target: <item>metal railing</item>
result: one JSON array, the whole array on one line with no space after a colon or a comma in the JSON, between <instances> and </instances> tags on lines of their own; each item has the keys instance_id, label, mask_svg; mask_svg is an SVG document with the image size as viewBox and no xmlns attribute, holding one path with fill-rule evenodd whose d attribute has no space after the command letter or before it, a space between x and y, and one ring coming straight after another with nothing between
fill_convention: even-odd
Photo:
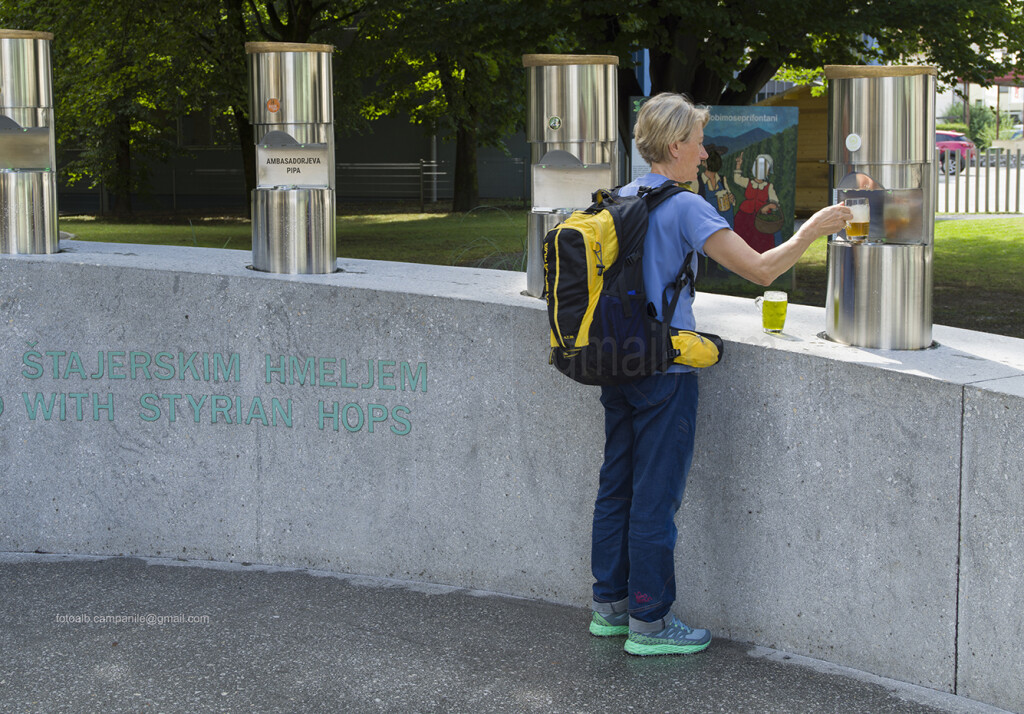
<instances>
[{"instance_id":1,"label":"metal railing","mask_svg":"<svg viewBox=\"0 0 1024 714\"><path fill-rule=\"evenodd\" d=\"M452 198L452 183L449 172L445 170L440 162L421 160L413 163L336 163L336 191L340 201L355 199L395 199L418 200L422 204Z\"/></svg>"},{"instance_id":2,"label":"metal railing","mask_svg":"<svg viewBox=\"0 0 1024 714\"><path fill-rule=\"evenodd\" d=\"M974 157L966 158L956 152L937 150L934 165L936 169L936 194L935 209L937 213L1020 213L1023 207L1021 176L1023 155L1020 149L1010 150L999 148L991 148L983 152L977 152Z\"/></svg>"},{"instance_id":3,"label":"metal railing","mask_svg":"<svg viewBox=\"0 0 1024 714\"><path fill-rule=\"evenodd\" d=\"M176 157L166 164L153 167L147 192L133 196L136 208L167 210L238 210L248 204L243 171L237 150L195 150L190 156ZM419 160L410 162L352 163L340 162L336 164L336 193L338 201L419 201L421 206L438 201L451 201L454 191L454 170L450 161ZM529 197L529 167L527 161L519 157L491 155L478 159L480 197L522 200L525 207ZM58 186L61 213L103 213L105 209L102 187L90 187L82 183L71 187L61 182Z\"/></svg>"}]
</instances>

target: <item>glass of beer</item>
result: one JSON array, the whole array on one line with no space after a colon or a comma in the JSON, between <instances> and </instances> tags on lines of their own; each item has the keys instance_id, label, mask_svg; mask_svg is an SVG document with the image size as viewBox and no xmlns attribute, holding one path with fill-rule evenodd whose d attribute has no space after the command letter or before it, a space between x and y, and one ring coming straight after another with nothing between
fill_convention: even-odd
<instances>
[{"instance_id":1,"label":"glass of beer","mask_svg":"<svg viewBox=\"0 0 1024 714\"><path fill-rule=\"evenodd\" d=\"M851 221L847 223L846 232L848 238L859 242L863 240L868 236L870 223L870 208L868 199L864 198L851 198L844 201L845 205L850 209L853 215Z\"/></svg>"},{"instance_id":2,"label":"glass of beer","mask_svg":"<svg viewBox=\"0 0 1024 714\"><path fill-rule=\"evenodd\" d=\"M906 201L896 198L892 198L884 204L883 215L884 225L887 238L901 238L903 234L910 227L910 206Z\"/></svg>"},{"instance_id":3,"label":"glass of beer","mask_svg":"<svg viewBox=\"0 0 1024 714\"><path fill-rule=\"evenodd\" d=\"M788 297L786 292L780 291L766 291L764 295L755 298L755 305L760 310L762 317L762 326L765 333L776 334L782 333L787 313Z\"/></svg>"}]
</instances>

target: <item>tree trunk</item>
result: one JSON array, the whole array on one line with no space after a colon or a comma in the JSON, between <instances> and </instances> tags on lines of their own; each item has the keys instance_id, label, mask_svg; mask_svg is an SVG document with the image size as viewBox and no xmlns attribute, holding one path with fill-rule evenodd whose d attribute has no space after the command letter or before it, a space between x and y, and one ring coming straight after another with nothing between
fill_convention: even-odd
<instances>
[{"instance_id":1,"label":"tree trunk","mask_svg":"<svg viewBox=\"0 0 1024 714\"><path fill-rule=\"evenodd\" d=\"M480 122L479 112L466 95L465 86L471 81L469 75L473 71L471 67L465 67L465 76L461 83L452 80L455 73L455 64L449 57L442 55L437 58L442 90L456 124L456 151L453 186L453 211L466 212L476 207L479 199L477 161L477 127Z\"/></svg>"},{"instance_id":2,"label":"tree trunk","mask_svg":"<svg viewBox=\"0 0 1024 714\"><path fill-rule=\"evenodd\" d=\"M254 133L253 127L242 107L232 106L231 111L242 156L245 187L245 195L246 217L251 218L251 211L252 207L251 196L256 187L256 167Z\"/></svg>"},{"instance_id":3,"label":"tree trunk","mask_svg":"<svg viewBox=\"0 0 1024 714\"><path fill-rule=\"evenodd\" d=\"M740 72L737 78L745 85L743 90L726 90L722 95L721 103L729 105L749 105L761 89L777 73L781 66L762 57L758 57L751 60L749 64Z\"/></svg>"},{"instance_id":4,"label":"tree trunk","mask_svg":"<svg viewBox=\"0 0 1024 714\"><path fill-rule=\"evenodd\" d=\"M630 97L643 95L643 88L637 79L636 74L633 68L620 68L617 73L619 90L618 107L618 129L619 137L626 149L627 156L632 140L632 128L630 124L632 112Z\"/></svg>"},{"instance_id":5,"label":"tree trunk","mask_svg":"<svg viewBox=\"0 0 1024 714\"><path fill-rule=\"evenodd\" d=\"M456 134L456 147L453 205L453 212L467 212L476 207L479 199L478 186L477 155L477 140L475 124L471 126L459 125Z\"/></svg>"},{"instance_id":6,"label":"tree trunk","mask_svg":"<svg viewBox=\"0 0 1024 714\"><path fill-rule=\"evenodd\" d=\"M755 57L735 78L744 85L743 89L732 89L728 87L729 79L719 76L700 60L703 45L702 38L673 30L675 37L675 52L651 50L650 55L651 93L668 92L684 93L697 104L714 105L748 105L760 90L779 69L779 65L761 57Z\"/></svg>"},{"instance_id":7,"label":"tree trunk","mask_svg":"<svg viewBox=\"0 0 1024 714\"><path fill-rule=\"evenodd\" d=\"M256 169L253 127L248 118L246 108L237 102L230 107L239 147L242 155L245 190L244 201L247 217L251 218L251 200L252 192L256 187ZM244 43L248 34L243 11L243 0L223 0L223 6L227 19L229 28L235 42ZM236 75L235 79L240 83L245 81L246 75L239 64L231 66L237 71L228 70L229 74Z\"/></svg>"},{"instance_id":8,"label":"tree trunk","mask_svg":"<svg viewBox=\"0 0 1024 714\"><path fill-rule=\"evenodd\" d=\"M131 134L130 117L118 114L115 118L113 125L115 140L115 163L113 179L108 186L111 200L111 210L114 215L124 216L132 213L131 193L132 185Z\"/></svg>"},{"instance_id":9,"label":"tree trunk","mask_svg":"<svg viewBox=\"0 0 1024 714\"><path fill-rule=\"evenodd\" d=\"M287 15L287 23L279 12L274 2L269 2L265 5L270 28L262 28L268 40L275 41L298 43L307 43L312 35L312 27L318 11L323 9L329 3L325 3L318 8L314 8L313 0L289 0L286 5Z\"/></svg>"},{"instance_id":10,"label":"tree trunk","mask_svg":"<svg viewBox=\"0 0 1024 714\"><path fill-rule=\"evenodd\" d=\"M650 66L651 94L656 95L662 92L686 93L696 103L707 103L704 96L699 97L694 94L696 75L701 64L698 59L701 42L697 36L680 31L677 19L665 29L674 39L674 51L662 51L655 49L650 50Z\"/></svg>"}]
</instances>

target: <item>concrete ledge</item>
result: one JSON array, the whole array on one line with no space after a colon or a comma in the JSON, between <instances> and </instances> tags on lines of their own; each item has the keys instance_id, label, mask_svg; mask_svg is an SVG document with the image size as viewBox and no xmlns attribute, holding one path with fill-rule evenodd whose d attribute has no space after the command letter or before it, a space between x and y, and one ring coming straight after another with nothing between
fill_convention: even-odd
<instances>
[{"instance_id":1,"label":"concrete ledge","mask_svg":"<svg viewBox=\"0 0 1024 714\"><path fill-rule=\"evenodd\" d=\"M589 525L602 445L602 418L596 390L575 385L547 366L546 318L541 301L524 297L522 274L341 259L333 276L279 276L248 271L249 252L63 242L60 255L0 257L0 399L0 550L136 555L255 562L457 585L581 605L589 601ZM750 301L704 294L697 301L698 323L726 338L726 360L702 375L698 449L682 512L677 563L681 614L723 636L805 655L1012 709L1024 709L1024 690L1012 674L1024 668L1019 607L1022 457L1019 448L1024 408L1024 341L935 326L936 349L902 353L848 348L822 340L823 310L792 305L785 337L765 336Z\"/></svg>"}]
</instances>

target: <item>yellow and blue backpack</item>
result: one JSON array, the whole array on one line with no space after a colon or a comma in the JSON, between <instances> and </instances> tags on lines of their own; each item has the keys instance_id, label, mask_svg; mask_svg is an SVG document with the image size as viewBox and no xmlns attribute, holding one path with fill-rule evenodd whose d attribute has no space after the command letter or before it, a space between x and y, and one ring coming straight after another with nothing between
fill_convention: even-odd
<instances>
[{"instance_id":1,"label":"yellow and blue backpack","mask_svg":"<svg viewBox=\"0 0 1024 714\"><path fill-rule=\"evenodd\" d=\"M655 305L648 299L643 278L644 245L650 212L671 196L688 189L670 182L653 189L641 188L637 196L625 196L603 189L594 194L592 207L575 213L545 234L543 249L546 299L550 326L551 362L560 371L578 382L591 385L621 384L663 371L674 362L702 368L720 361L724 345L717 335L676 329L657 319ZM695 292L691 253L686 258L675 281L663 289L663 315L672 316L683 288ZM671 301L667 293L674 288Z\"/></svg>"}]
</instances>

